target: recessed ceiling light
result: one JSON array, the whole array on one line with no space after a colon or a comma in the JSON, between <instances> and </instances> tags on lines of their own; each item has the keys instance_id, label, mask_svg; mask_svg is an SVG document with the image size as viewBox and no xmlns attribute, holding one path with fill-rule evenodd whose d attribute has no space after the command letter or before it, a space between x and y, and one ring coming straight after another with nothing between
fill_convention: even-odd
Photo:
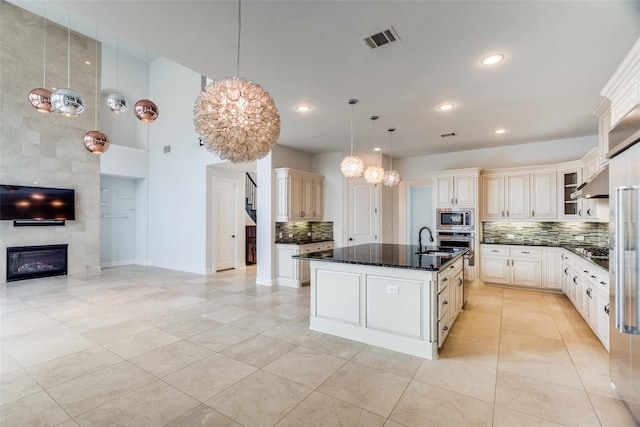
<instances>
[{"instance_id":1,"label":"recessed ceiling light","mask_svg":"<svg viewBox=\"0 0 640 427\"><path fill-rule=\"evenodd\" d=\"M381 151L381 148L380 147L376 147L375 146L374 151Z\"/></svg>"},{"instance_id":2,"label":"recessed ceiling light","mask_svg":"<svg viewBox=\"0 0 640 427\"><path fill-rule=\"evenodd\" d=\"M504 54L496 53L497 54L492 54L483 58L480 62L484 65L492 65L500 62L504 60L505 56Z\"/></svg>"},{"instance_id":3,"label":"recessed ceiling light","mask_svg":"<svg viewBox=\"0 0 640 427\"><path fill-rule=\"evenodd\" d=\"M502 134L506 133L506 129L498 129L494 132L497 134Z\"/></svg>"},{"instance_id":4,"label":"recessed ceiling light","mask_svg":"<svg viewBox=\"0 0 640 427\"><path fill-rule=\"evenodd\" d=\"M455 107L455 104L451 103L444 103L446 104L442 104L437 108L442 111L446 111L451 109Z\"/></svg>"},{"instance_id":5,"label":"recessed ceiling light","mask_svg":"<svg viewBox=\"0 0 640 427\"><path fill-rule=\"evenodd\" d=\"M302 112L307 112L311 110L311 107L308 105L302 104L295 107L297 111Z\"/></svg>"},{"instance_id":6,"label":"recessed ceiling light","mask_svg":"<svg viewBox=\"0 0 640 427\"><path fill-rule=\"evenodd\" d=\"M86 60L83 62L87 65L91 65L92 64L91 61L87 60Z\"/></svg>"}]
</instances>

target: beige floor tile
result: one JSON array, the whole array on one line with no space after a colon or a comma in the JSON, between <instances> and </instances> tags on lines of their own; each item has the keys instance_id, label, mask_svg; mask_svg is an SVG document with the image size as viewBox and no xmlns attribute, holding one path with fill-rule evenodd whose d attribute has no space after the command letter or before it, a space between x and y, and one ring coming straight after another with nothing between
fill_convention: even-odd
<instances>
[{"instance_id":1,"label":"beige floor tile","mask_svg":"<svg viewBox=\"0 0 640 427\"><path fill-rule=\"evenodd\" d=\"M406 427L406 426L395 421L388 419L385 423L383 427Z\"/></svg>"},{"instance_id":2,"label":"beige floor tile","mask_svg":"<svg viewBox=\"0 0 640 427\"><path fill-rule=\"evenodd\" d=\"M214 311L203 314L203 317L222 323L230 323L234 321L256 313L254 311L243 309L238 307L230 306L224 308Z\"/></svg>"},{"instance_id":3,"label":"beige floor tile","mask_svg":"<svg viewBox=\"0 0 640 427\"><path fill-rule=\"evenodd\" d=\"M596 366L592 364L585 364L577 362L573 362L586 391L590 393L596 393L618 399L618 394L611 384L608 364L603 366Z\"/></svg>"},{"instance_id":4,"label":"beige floor tile","mask_svg":"<svg viewBox=\"0 0 640 427\"><path fill-rule=\"evenodd\" d=\"M3 405L16 400L17 400L44 390L42 388L25 370L20 369L0 376L0 404Z\"/></svg>"},{"instance_id":5,"label":"beige floor tile","mask_svg":"<svg viewBox=\"0 0 640 427\"><path fill-rule=\"evenodd\" d=\"M312 390L296 383L283 379L264 371L258 371L205 403L230 418L245 426L272 426L281 419L310 394Z\"/></svg>"},{"instance_id":6,"label":"beige floor tile","mask_svg":"<svg viewBox=\"0 0 640 427\"><path fill-rule=\"evenodd\" d=\"M350 359L357 353L365 347L365 344L343 338L324 334L322 334L304 343L303 347L311 349L345 359Z\"/></svg>"},{"instance_id":7,"label":"beige floor tile","mask_svg":"<svg viewBox=\"0 0 640 427\"><path fill-rule=\"evenodd\" d=\"M425 360L415 374L414 380L435 386L491 403L494 402L496 375L496 371L495 367L478 366L473 364L450 359L440 359L438 360Z\"/></svg>"},{"instance_id":8,"label":"beige floor tile","mask_svg":"<svg viewBox=\"0 0 640 427\"><path fill-rule=\"evenodd\" d=\"M318 391L382 416L387 417L400 398L410 380L404 377L385 372L352 362L347 363L318 388Z\"/></svg>"},{"instance_id":9,"label":"beige floor tile","mask_svg":"<svg viewBox=\"0 0 640 427\"><path fill-rule=\"evenodd\" d=\"M287 322L287 319L262 313L257 313L252 315L239 319L231 323L231 325L241 328L247 329L253 332L260 333L264 332L276 326Z\"/></svg>"},{"instance_id":10,"label":"beige floor tile","mask_svg":"<svg viewBox=\"0 0 640 427\"><path fill-rule=\"evenodd\" d=\"M599 422L585 391L500 371L499 370L496 389L496 404L514 410L557 423L584 426L598 426Z\"/></svg>"},{"instance_id":11,"label":"beige floor tile","mask_svg":"<svg viewBox=\"0 0 640 427\"><path fill-rule=\"evenodd\" d=\"M266 295L244 302L238 304L235 306L245 309L254 311L259 312L270 309L283 303L283 302L278 299L268 295Z\"/></svg>"},{"instance_id":12,"label":"beige floor tile","mask_svg":"<svg viewBox=\"0 0 640 427\"><path fill-rule=\"evenodd\" d=\"M308 315L309 311L309 306L301 307L293 303L283 303L267 310L264 310L263 313L272 315L280 317L287 319L292 319L304 314Z\"/></svg>"},{"instance_id":13,"label":"beige floor tile","mask_svg":"<svg viewBox=\"0 0 640 427\"><path fill-rule=\"evenodd\" d=\"M265 335L273 337L297 345L301 345L310 340L321 335L320 333L310 330L308 320L304 323L296 319L289 321L261 333Z\"/></svg>"},{"instance_id":14,"label":"beige floor tile","mask_svg":"<svg viewBox=\"0 0 640 427\"><path fill-rule=\"evenodd\" d=\"M101 345L110 342L123 339L124 338L151 329L150 326L142 322L134 320L127 321L87 330L82 333L82 335L96 343Z\"/></svg>"},{"instance_id":15,"label":"beige floor tile","mask_svg":"<svg viewBox=\"0 0 640 427\"><path fill-rule=\"evenodd\" d=\"M214 312L227 307L227 306L223 304L218 302L214 299L210 299L202 302L185 306L179 308L178 311L182 312L186 312L194 314L201 315L208 313Z\"/></svg>"},{"instance_id":16,"label":"beige floor tile","mask_svg":"<svg viewBox=\"0 0 640 427\"><path fill-rule=\"evenodd\" d=\"M453 359L474 364L490 367L495 369L497 364L499 347L496 345L491 345L475 341L470 341L463 338L458 338L454 336L448 336L440 351L439 359Z\"/></svg>"},{"instance_id":17,"label":"beige floor tile","mask_svg":"<svg viewBox=\"0 0 640 427\"><path fill-rule=\"evenodd\" d=\"M211 398L249 375L256 371L256 368L219 354L215 354L204 359L163 378L163 380L185 393L203 402Z\"/></svg>"},{"instance_id":18,"label":"beige floor tile","mask_svg":"<svg viewBox=\"0 0 640 427\"><path fill-rule=\"evenodd\" d=\"M318 392L314 392L301 403L276 425L280 427L297 427L301 426L310 427L338 427L342 426L357 427L369 427L382 426L386 422L384 418L362 409Z\"/></svg>"},{"instance_id":19,"label":"beige floor tile","mask_svg":"<svg viewBox=\"0 0 640 427\"><path fill-rule=\"evenodd\" d=\"M571 360L562 360L528 352L519 351L504 347L502 347L499 354L498 367L498 371L512 373L565 386L574 388L579 390L583 390L583 385Z\"/></svg>"},{"instance_id":20,"label":"beige floor tile","mask_svg":"<svg viewBox=\"0 0 640 427\"><path fill-rule=\"evenodd\" d=\"M600 422L603 427L635 427L638 425L633 416L624 402L614 398L593 393L589 393L589 397L595 409Z\"/></svg>"},{"instance_id":21,"label":"beige floor tile","mask_svg":"<svg viewBox=\"0 0 640 427\"><path fill-rule=\"evenodd\" d=\"M78 333L70 331L66 328L62 327L56 327L21 336L2 339L2 350L7 353L17 362L23 367L26 367L41 363L91 348L96 347L96 344L82 336Z\"/></svg>"},{"instance_id":22,"label":"beige floor tile","mask_svg":"<svg viewBox=\"0 0 640 427\"><path fill-rule=\"evenodd\" d=\"M71 418L46 392L42 391L19 400L0 406L0 424L7 427L20 426L34 426L51 427L56 426Z\"/></svg>"},{"instance_id":23,"label":"beige floor tile","mask_svg":"<svg viewBox=\"0 0 640 427\"><path fill-rule=\"evenodd\" d=\"M500 342L501 349L505 347L515 350L528 352L567 361L570 361L570 357L564 341L557 338L553 338L521 332L516 332L511 330L501 331Z\"/></svg>"},{"instance_id":24,"label":"beige floor tile","mask_svg":"<svg viewBox=\"0 0 640 427\"><path fill-rule=\"evenodd\" d=\"M261 368L294 349L295 345L273 338L263 335L257 335L224 350L221 353L227 356L253 366Z\"/></svg>"},{"instance_id":25,"label":"beige floor tile","mask_svg":"<svg viewBox=\"0 0 640 427\"><path fill-rule=\"evenodd\" d=\"M493 405L489 403L433 386L416 381L412 381L389 417L391 419L409 427L436 426L450 427L461 426L491 426Z\"/></svg>"},{"instance_id":26,"label":"beige floor tile","mask_svg":"<svg viewBox=\"0 0 640 427\"><path fill-rule=\"evenodd\" d=\"M79 425L72 419L70 419L60 424L57 424L56 427L79 427Z\"/></svg>"},{"instance_id":27,"label":"beige floor tile","mask_svg":"<svg viewBox=\"0 0 640 427\"><path fill-rule=\"evenodd\" d=\"M165 332L180 338L187 338L207 331L213 329L222 325L222 323L196 315L193 315L174 322L158 326L156 328Z\"/></svg>"},{"instance_id":28,"label":"beige floor tile","mask_svg":"<svg viewBox=\"0 0 640 427\"><path fill-rule=\"evenodd\" d=\"M27 369L33 378L37 380L40 385L45 388L49 388L94 372L106 367L111 366L123 361L123 359L115 354L101 347L96 347L36 365L32 366Z\"/></svg>"},{"instance_id":29,"label":"beige floor tile","mask_svg":"<svg viewBox=\"0 0 640 427\"><path fill-rule=\"evenodd\" d=\"M180 340L180 338L157 329L150 329L128 337L105 344L104 347L115 353L123 358L127 359L132 358Z\"/></svg>"},{"instance_id":30,"label":"beige floor tile","mask_svg":"<svg viewBox=\"0 0 640 427\"><path fill-rule=\"evenodd\" d=\"M560 427L564 425L539 418L496 405L494 409L493 427Z\"/></svg>"},{"instance_id":31,"label":"beige floor tile","mask_svg":"<svg viewBox=\"0 0 640 427\"><path fill-rule=\"evenodd\" d=\"M155 380L153 376L125 361L108 367L49 389L48 392L71 416L75 417L123 395Z\"/></svg>"},{"instance_id":32,"label":"beige floor tile","mask_svg":"<svg viewBox=\"0 0 640 427\"><path fill-rule=\"evenodd\" d=\"M7 352L2 352L0 355L0 376L11 372L17 371L23 369Z\"/></svg>"},{"instance_id":33,"label":"beige floor tile","mask_svg":"<svg viewBox=\"0 0 640 427\"><path fill-rule=\"evenodd\" d=\"M604 347L599 342L595 345L582 344L577 342L567 341L566 344L570 355L574 363L593 365L597 367L607 366L609 362L609 355Z\"/></svg>"},{"instance_id":34,"label":"beige floor tile","mask_svg":"<svg viewBox=\"0 0 640 427\"><path fill-rule=\"evenodd\" d=\"M422 363L424 359L419 357L406 354L374 346L368 345L351 359L352 361L381 370L405 377L412 378Z\"/></svg>"},{"instance_id":35,"label":"beige floor tile","mask_svg":"<svg viewBox=\"0 0 640 427\"><path fill-rule=\"evenodd\" d=\"M540 316L536 316L536 320L521 318L504 318L500 329L504 332L524 333L557 339L561 339L561 336L555 323L552 319Z\"/></svg>"},{"instance_id":36,"label":"beige floor tile","mask_svg":"<svg viewBox=\"0 0 640 427\"><path fill-rule=\"evenodd\" d=\"M84 427L99 426L160 426L174 419L176 413L183 413L198 406L199 402L161 381L157 380L130 393L107 403L76 418L78 423Z\"/></svg>"},{"instance_id":37,"label":"beige floor tile","mask_svg":"<svg viewBox=\"0 0 640 427\"><path fill-rule=\"evenodd\" d=\"M256 334L245 329L239 328L229 325L222 325L222 326L188 338L188 341L190 341L208 348L214 351L221 351L231 346L243 341L256 335Z\"/></svg>"},{"instance_id":38,"label":"beige floor tile","mask_svg":"<svg viewBox=\"0 0 640 427\"><path fill-rule=\"evenodd\" d=\"M302 347L299 347L288 353L263 368L265 370L279 376L314 389L318 387L346 363L346 360Z\"/></svg>"},{"instance_id":39,"label":"beige floor tile","mask_svg":"<svg viewBox=\"0 0 640 427\"><path fill-rule=\"evenodd\" d=\"M214 354L213 351L199 345L183 340L181 340L165 346L133 358L129 360L132 363L159 378L163 377L190 365Z\"/></svg>"},{"instance_id":40,"label":"beige floor tile","mask_svg":"<svg viewBox=\"0 0 640 427\"><path fill-rule=\"evenodd\" d=\"M167 424L163 427L189 427L193 426L208 427L242 427L241 425L206 405L202 404L182 415L178 418Z\"/></svg>"},{"instance_id":41,"label":"beige floor tile","mask_svg":"<svg viewBox=\"0 0 640 427\"><path fill-rule=\"evenodd\" d=\"M477 296L475 297L470 297L464 307L465 312L481 313L497 315L500 315L502 310L502 300L497 298L493 296Z\"/></svg>"},{"instance_id":42,"label":"beige floor tile","mask_svg":"<svg viewBox=\"0 0 640 427\"><path fill-rule=\"evenodd\" d=\"M481 324L458 322L456 321L449 333L449 336L463 339L467 342L471 341L475 343L478 343L497 346L499 343L500 329L489 328L485 325Z\"/></svg>"}]
</instances>

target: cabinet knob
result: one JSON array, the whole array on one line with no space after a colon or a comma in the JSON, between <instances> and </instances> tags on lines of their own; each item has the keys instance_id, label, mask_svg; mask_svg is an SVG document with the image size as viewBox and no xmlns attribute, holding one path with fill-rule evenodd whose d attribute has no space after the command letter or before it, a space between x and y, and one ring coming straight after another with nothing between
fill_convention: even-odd
<instances>
[{"instance_id":1,"label":"cabinet knob","mask_svg":"<svg viewBox=\"0 0 640 427\"><path fill-rule=\"evenodd\" d=\"M452 206L454 204L454 200L452 197L451 202Z\"/></svg>"},{"instance_id":2,"label":"cabinet knob","mask_svg":"<svg viewBox=\"0 0 640 427\"><path fill-rule=\"evenodd\" d=\"M535 211L532 210L531 212L531 216L534 217L535 215Z\"/></svg>"},{"instance_id":3,"label":"cabinet knob","mask_svg":"<svg viewBox=\"0 0 640 427\"><path fill-rule=\"evenodd\" d=\"M578 212L578 216L582 216L582 211L581 208Z\"/></svg>"},{"instance_id":4,"label":"cabinet knob","mask_svg":"<svg viewBox=\"0 0 640 427\"><path fill-rule=\"evenodd\" d=\"M588 209L587 212L586 212L588 216L591 216L592 214L592 209Z\"/></svg>"},{"instance_id":5,"label":"cabinet knob","mask_svg":"<svg viewBox=\"0 0 640 427\"><path fill-rule=\"evenodd\" d=\"M444 326L443 329L443 331L447 331L448 330L448 326Z\"/></svg>"},{"instance_id":6,"label":"cabinet knob","mask_svg":"<svg viewBox=\"0 0 640 427\"><path fill-rule=\"evenodd\" d=\"M350 237L348 240L351 241L355 240L354 239Z\"/></svg>"},{"instance_id":7,"label":"cabinet knob","mask_svg":"<svg viewBox=\"0 0 640 427\"><path fill-rule=\"evenodd\" d=\"M443 305L447 305L448 303L447 299L446 301L445 299L443 302Z\"/></svg>"},{"instance_id":8,"label":"cabinet knob","mask_svg":"<svg viewBox=\"0 0 640 427\"><path fill-rule=\"evenodd\" d=\"M507 209L506 214L506 216L509 217L509 212Z\"/></svg>"},{"instance_id":9,"label":"cabinet knob","mask_svg":"<svg viewBox=\"0 0 640 427\"><path fill-rule=\"evenodd\" d=\"M234 238L237 236L233 235L230 237Z\"/></svg>"},{"instance_id":10,"label":"cabinet knob","mask_svg":"<svg viewBox=\"0 0 640 427\"><path fill-rule=\"evenodd\" d=\"M501 216L504 217L505 217L505 211L503 211L505 210L501 211Z\"/></svg>"}]
</instances>

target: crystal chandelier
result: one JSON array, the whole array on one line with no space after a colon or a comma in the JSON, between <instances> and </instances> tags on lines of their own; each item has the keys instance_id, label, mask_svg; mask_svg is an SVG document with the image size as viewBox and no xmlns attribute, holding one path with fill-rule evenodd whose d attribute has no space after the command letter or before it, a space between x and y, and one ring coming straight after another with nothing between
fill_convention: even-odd
<instances>
[{"instance_id":1,"label":"crystal chandelier","mask_svg":"<svg viewBox=\"0 0 640 427\"><path fill-rule=\"evenodd\" d=\"M80 115L84 110L85 107L83 98L79 93L71 89L70 88L70 54L71 50L70 43L71 36L70 35L70 12L68 15L68 71L67 88L59 89L54 92L51 97L51 102L54 110L66 117L72 117Z\"/></svg>"},{"instance_id":2,"label":"crystal chandelier","mask_svg":"<svg viewBox=\"0 0 640 427\"><path fill-rule=\"evenodd\" d=\"M280 134L280 116L272 98L260 85L241 78L234 77L213 81L197 97L194 108L194 125L203 142L209 151L215 153L222 159L237 163L250 162L264 157L272 150ZM241 22L241 0L238 1L238 28L237 73L239 76Z\"/></svg>"},{"instance_id":3,"label":"crystal chandelier","mask_svg":"<svg viewBox=\"0 0 640 427\"><path fill-rule=\"evenodd\" d=\"M31 90L28 95L28 99L31 104L38 112L46 114L50 113L52 111L51 98L52 94L46 87L46 10L46 2L44 2L43 23L43 83L42 87Z\"/></svg>"},{"instance_id":4,"label":"crystal chandelier","mask_svg":"<svg viewBox=\"0 0 640 427\"><path fill-rule=\"evenodd\" d=\"M110 144L108 136L103 132L96 130L91 130L84 135L83 142L86 150L94 154L104 154L109 148ZM98 51L97 28L96 24L95 53L95 59L94 63L95 69L95 85L96 89L95 104L95 112L94 121L95 125L94 129L97 129L98 125L98 100L100 97L100 89L98 83Z\"/></svg>"},{"instance_id":5,"label":"crystal chandelier","mask_svg":"<svg viewBox=\"0 0 640 427\"><path fill-rule=\"evenodd\" d=\"M393 169L392 161L393 157L393 139L392 135L396 128L389 128L388 131L390 135L390 169L384 173L383 184L389 187L393 187L399 184L400 180L400 175L397 171Z\"/></svg>"},{"instance_id":6,"label":"crystal chandelier","mask_svg":"<svg viewBox=\"0 0 640 427\"><path fill-rule=\"evenodd\" d=\"M375 122L379 117L377 116L370 116L373 124L373 159L374 165L367 167L364 172L364 177L366 182L370 184L377 184L381 183L384 177L384 170L379 164L375 164L376 162L376 150L375 152L376 144Z\"/></svg>"},{"instance_id":7,"label":"crystal chandelier","mask_svg":"<svg viewBox=\"0 0 640 427\"><path fill-rule=\"evenodd\" d=\"M343 175L347 178L352 178L362 176L364 169L364 164L363 160L359 157L353 155L353 106L359 101L356 99L349 99L347 104L351 105L351 152L350 156L344 157L340 164L340 168Z\"/></svg>"}]
</instances>

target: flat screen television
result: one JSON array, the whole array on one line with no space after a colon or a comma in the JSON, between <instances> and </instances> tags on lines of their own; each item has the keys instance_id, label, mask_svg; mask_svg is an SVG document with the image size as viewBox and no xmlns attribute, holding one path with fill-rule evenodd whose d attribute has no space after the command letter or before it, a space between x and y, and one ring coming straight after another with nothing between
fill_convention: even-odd
<instances>
[{"instance_id":1,"label":"flat screen television","mask_svg":"<svg viewBox=\"0 0 640 427\"><path fill-rule=\"evenodd\" d=\"M71 189L36 187L0 184L0 220L75 220L75 191Z\"/></svg>"}]
</instances>

